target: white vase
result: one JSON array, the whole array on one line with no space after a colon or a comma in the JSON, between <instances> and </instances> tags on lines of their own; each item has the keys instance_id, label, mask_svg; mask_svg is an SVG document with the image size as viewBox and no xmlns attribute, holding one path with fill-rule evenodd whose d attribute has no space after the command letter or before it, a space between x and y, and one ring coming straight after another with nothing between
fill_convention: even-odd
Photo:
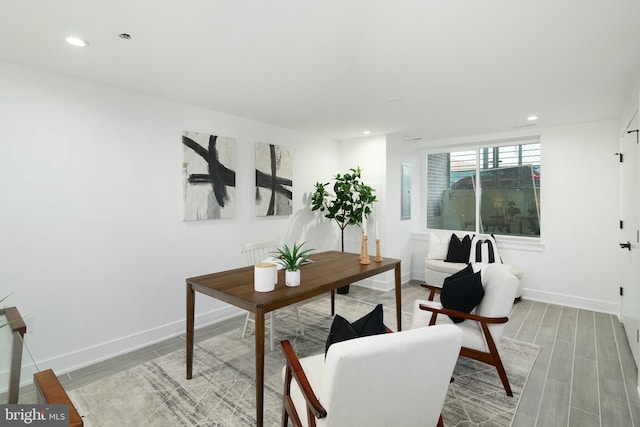
<instances>
[{"instance_id":1,"label":"white vase","mask_svg":"<svg viewBox=\"0 0 640 427\"><path fill-rule=\"evenodd\" d=\"M299 286L300 284L300 270L292 271L286 270L285 275L285 280L286 286L294 287L295 286Z\"/></svg>"}]
</instances>

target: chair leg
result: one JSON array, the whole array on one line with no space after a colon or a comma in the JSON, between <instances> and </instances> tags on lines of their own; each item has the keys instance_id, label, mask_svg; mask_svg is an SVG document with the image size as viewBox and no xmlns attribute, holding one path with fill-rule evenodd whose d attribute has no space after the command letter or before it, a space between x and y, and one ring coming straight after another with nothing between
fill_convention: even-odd
<instances>
[{"instance_id":1,"label":"chair leg","mask_svg":"<svg viewBox=\"0 0 640 427\"><path fill-rule=\"evenodd\" d=\"M270 343L270 348L272 352L274 349L274 312L270 312L269 314L270 324L269 329L270 337L269 335ZM251 313L247 313L244 324L242 336L243 340L246 336L246 334L248 327L248 325L249 321L253 321L250 316L251 316Z\"/></svg>"},{"instance_id":2,"label":"chair leg","mask_svg":"<svg viewBox=\"0 0 640 427\"><path fill-rule=\"evenodd\" d=\"M274 313L272 310L270 313L270 349L273 353L274 347L274 324L275 322Z\"/></svg>"},{"instance_id":3,"label":"chair leg","mask_svg":"<svg viewBox=\"0 0 640 427\"><path fill-rule=\"evenodd\" d=\"M274 328L275 320L275 316L273 311L269 313L270 324L269 327L269 331L270 351L274 351L275 338ZM304 336L304 329L302 323L300 319L299 310L297 305L298 304L294 305L296 313L297 321L300 327L300 331L302 336ZM242 334L242 338L245 338L248 327L248 323L252 320L250 319L251 313L247 313L245 320Z\"/></svg>"},{"instance_id":4,"label":"chair leg","mask_svg":"<svg viewBox=\"0 0 640 427\"><path fill-rule=\"evenodd\" d=\"M494 356L495 360L495 365L504 388L508 396L512 397L513 395L507 375L499 354L497 352Z\"/></svg>"},{"instance_id":5,"label":"chair leg","mask_svg":"<svg viewBox=\"0 0 640 427\"><path fill-rule=\"evenodd\" d=\"M492 359L492 364L496 367L497 371L507 395L512 397L513 395L507 375L503 364L500 357L497 347L493 338L490 332L486 323L482 322L481 324L485 337L486 341L490 351L490 355Z\"/></svg>"},{"instance_id":6,"label":"chair leg","mask_svg":"<svg viewBox=\"0 0 640 427\"><path fill-rule=\"evenodd\" d=\"M437 427L444 427L443 418L442 420L442 415L440 415L438 421Z\"/></svg>"},{"instance_id":7,"label":"chair leg","mask_svg":"<svg viewBox=\"0 0 640 427\"><path fill-rule=\"evenodd\" d=\"M296 317L297 318L297 322L300 328L300 333L303 337L304 335L304 328L300 318L299 309L297 304L294 305Z\"/></svg>"},{"instance_id":8,"label":"chair leg","mask_svg":"<svg viewBox=\"0 0 640 427\"><path fill-rule=\"evenodd\" d=\"M243 340L245 338L248 325L248 321L249 323L251 313L249 311L246 316L243 329L242 336Z\"/></svg>"}]
</instances>

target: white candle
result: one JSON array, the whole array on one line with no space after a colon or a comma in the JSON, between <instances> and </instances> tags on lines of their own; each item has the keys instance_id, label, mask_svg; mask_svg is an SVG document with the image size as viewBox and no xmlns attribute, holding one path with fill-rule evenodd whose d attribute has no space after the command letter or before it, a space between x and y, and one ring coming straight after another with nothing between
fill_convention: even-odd
<instances>
[{"instance_id":1,"label":"white candle","mask_svg":"<svg viewBox=\"0 0 640 427\"><path fill-rule=\"evenodd\" d=\"M366 237L367 233L366 218L363 218L363 227L362 225L364 235L365 235Z\"/></svg>"},{"instance_id":2,"label":"white candle","mask_svg":"<svg viewBox=\"0 0 640 427\"><path fill-rule=\"evenodd\" d=\"M378 225L377 216L375 219L375 239L378 240L379 238Z\"/></svg>"}]
</instances>

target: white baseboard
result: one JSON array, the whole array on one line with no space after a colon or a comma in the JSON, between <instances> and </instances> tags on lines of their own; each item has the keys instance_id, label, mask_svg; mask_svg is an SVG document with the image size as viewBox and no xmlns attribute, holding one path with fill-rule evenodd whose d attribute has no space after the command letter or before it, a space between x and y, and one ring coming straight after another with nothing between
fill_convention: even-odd
<instances>
[{"instance_id":1,"label":"white baseboard","mask_svg":"<svg viewBox=\"0 0 640 427\"><path fill-rule=\"evenodd\" d=\"M523 298L529 300L571 307L615 315L619 315L620 310L619 303L606 302L593 299L555 293L529 289L523 289ZM412 272L412 279L417 280L424 281L424 269Z\"/></svg>"},{"instance_id":2,"label":"white baseboard","mask_svg":"<svg viewBox=\"0 0 640 427\"><path fill-rule=\"evenodd\" d=\"M37 362L39 366L50 368L58 375L70 372L83 367L143 348L174 337L186 334L186 319L182 319L156 328L150 329L114 340L55 357L47 360L41 360ZM244 311L229 305L224 307L204 313L195 315L195 329L210 325L241 315Z\"/></svg>"},{"instance_id":3,"label":"white baseboard","mask_svg":"<svg viewBox=\"0 0 640 427\"><path fill-rule=\"evenodd\" d=\"M185 320L181 319L175 322L127 336L45 360L39 360L38 365L53 369L55 373L59 375L142 348L185 333ZM534 290L524 289L523 294L524 299L572 307L616 315L619 313L619 304L572 296ZM236 316L242 315L243 311L235 307L228 305L218 309L196 315L195 321L196 329L217 323ZM394 276L379 275L381 276L363 280L353 284L381 291L389 291L394 289ZM402 283L409 281L412 276L409 272L402 275ZM419 280L418 274L413 274L413 277ZM640 396L640 385L638 391Z\"/></svg>"},{"instance_id":4,"label":"white baseboard","mask_svg":"<svg viewBox=\"0 0 640 427\"><path fill-rule=\"evenodd\" d=\"M425 281L425 271L424 266L418 271L412 271L411 274L411 278L414 280Z\"/></svg>"},{"instance_id":5,"label":"white baseboard","mask_svg":"<svg viewBox=\"0 0 640 427\"><path fill-rule=\"evenodd\" d=\"M529 289L524 288L523 291L523 299L559 305L614 315L618 315L620 310L619 303L615 303L580 297Z\"/></svg>"},{"instance_id":6,"label":"white baseboard","mask_svg":"<svg viewBox=\"0 0 640 427\"><path fill-rule=\"evenodd\" d=\"M371 278L364 279L358 282L353 283L353 285L360 286L380 291L392 291L395 287L395 276L390 274L390 278L387 278L387 275L382 274ZM401 283L408 282L411 278L411 273L405 273L401 275Z\"/></svg>"}]
</instances>

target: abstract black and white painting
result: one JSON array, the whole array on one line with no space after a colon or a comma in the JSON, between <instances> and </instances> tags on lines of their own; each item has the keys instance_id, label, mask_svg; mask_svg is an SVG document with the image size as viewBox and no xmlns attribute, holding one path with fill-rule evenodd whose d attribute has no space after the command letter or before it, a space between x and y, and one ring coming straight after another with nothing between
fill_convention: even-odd
<instances>
[{"instance_id":1,"label":"abstract black and white painting","mask_svg":"<svg viewBox=\"0 0 640 427\"><path fill-rule=\"evenodd\" d=\"M257 142L255 147L256 157L256 216L290 215L292 212L292 187L293 167L292 152L290 148L278 145Z\"/></svg>"},{"instance_id":2,"label":"abstract black and white painting","mask_svg":"<svg viewBox=\"0 0 640 427\"><path fill-rule=\"evenodd\" d=\"M184 211L185 221L233 218L235 213L235 180L236 158L236 142L234 138L224 137L202 133L184 131L182 135L183 153L183 171Z\"/></svg>"}]
</instances>

